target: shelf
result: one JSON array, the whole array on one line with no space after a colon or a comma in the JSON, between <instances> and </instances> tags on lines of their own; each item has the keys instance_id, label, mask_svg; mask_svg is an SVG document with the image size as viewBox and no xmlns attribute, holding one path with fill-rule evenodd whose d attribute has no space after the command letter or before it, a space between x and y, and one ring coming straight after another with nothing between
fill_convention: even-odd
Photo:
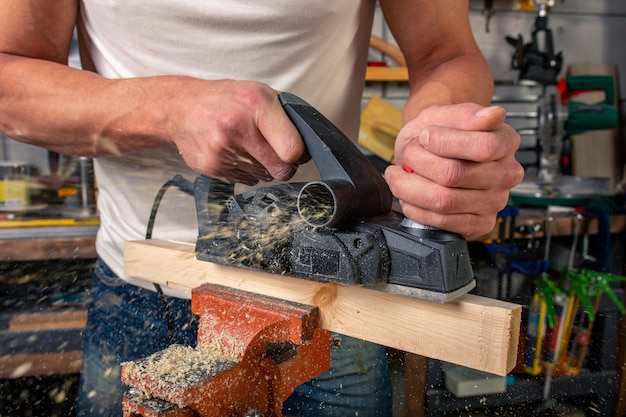
<instances>
[{"instance_id":1,"label":"shelf","mask_svg":"<svg viewBox=\"0 0 626 417\"><path fill-rule=\"evenodd\" d=\"M530 208L522 208L516 220L515 226L541 224L541 230L537 231L534 238L544 238L547 224L547 216L546 210ZM569 215L554 215L552 225L552 236L573 236L576 228L576 217L573 213ZM614 234L626 231L626 215L622 214L612 214L610 217L610 233ZM480 240L494 240L499 238L510 239L510 219L506 219L505 232L504 236L499 235L499 222L496 226L490 233L480 238ZM581 234L589 234L593 235L598 233L598 223L597 219L589 218L584 218L581 230ZM516 232L514 238L519 239L529 237Z\"/></svg>"},{"instance_id":2,"label":"shelf","mask_svg":"<svg viewBox=\"0 0 626 417\"><path fill-rule=\"evenodd\" d=\"M95 237L90 237L74 238L67 237L63 238L36 239L20 240L0 240L0 262L31 261L57 259L61 260L66 259L87 259L96 257L95 244Z\"/></svg>"},{"instance_id":3,"label":"shelf","mask_svg":"<svg viewBox=\"0 0 626 417\"><path fill-rule=\"evenodd\" d=\"M94 259L72 259L70 260L41 260L25 262L5 262L0 264L0 293L2 294L0 308L0 379L15 379L28 377L79 373L82 362L82 335L86 322L87 315L88 289L94 265Z\"/></svg>"},{"instance_id":4,"label":"shelf","mask_svg":"<svg viewBox=\"0 0 626 417\"><path fill-rule=\"evenodd\" d=\"M35 219L23 221L0 221L0 262L51 260L91 259L96 258L95 240L99 227L99 219L80 220L72 219Z\"/></svg>"},{"instance_id":5,"label":"shelf","mask_svg":"<svg viewBox=\"0 0 626 417\"><path fill-rule=\"evenodd\" d=\"M372 66L368 66L366 70L366 76L365 78L366 82L408 82L408 74L407 67L398 67Z\"/></svg>"},{"instance_id":6,"label":"shelf","mask_svg":"<svg viewBox=\"0 0 626 417\"><path fill-rule=\"evenodd\" d=\"M437 410L437 413L452 412L459 410L478 410L490 407L507 406L518 404L542 403L543 399L543 378L516 378L514 383L507 387L505 393L457 398L445 389L430 389L425 392L428 410ZM616 393L617 387L618 375L616 371L582 373L574 377L568 377L554 378L550 389L551 397L558 400L575 397L594 396L605 396L609 393Z\"/></svg>"},{"instance_id":7,"label":"shelf","mask_svg":"<svg viewBox=\"0 0 626 417\"><path fill-rule=\"evenodd\" d=\"M71 327L73 328L20 331L0 331L0 336L4 343L0 355L0 378L18 378L39 375L51 375L79 373L82 362L82 327Z\"/></svg>"}]
</instances>

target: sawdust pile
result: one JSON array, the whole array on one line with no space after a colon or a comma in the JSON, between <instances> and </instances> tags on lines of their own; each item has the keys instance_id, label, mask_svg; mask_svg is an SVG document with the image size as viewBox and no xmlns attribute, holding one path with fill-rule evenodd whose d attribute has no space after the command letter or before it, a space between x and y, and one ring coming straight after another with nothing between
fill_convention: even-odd
<instances>
[{"instance_id":1,"label":"sawdust pile","mask_svg":"<svg viewBox=\"0 0 626 417\"><path fill-rule=\"evenodd\" d=\"M244 353L246 348L245 340L234 336L233 333L216 330L216 327L220 320L216 317L209 314L202 316L199 323L198 335L198 345L196 349L201 351L210 352L216 357L233 362L238 362ZM231 328L236 329L248 325L248 322L235 321L235 313L232 317L220 319L227 320L230 324ZM249 321L254 321L254 318L250 316Z\"/></svg>"},{"instance_id":2,"label":"sawdust pile","mask_svg":"<svg viewBox=\"0 0 626 417\"><path fill-rule=\"evenodd\" d=\"M237 365L234 361L213 351L201 349L195 349L191 347L175 344L162 351L137 361L123 363L123 371L126 378L134 380L140 379L147 379L159 381L162 386L171 385L182 388L187 388L218 374Z\"/></svg>"}]
</instances>

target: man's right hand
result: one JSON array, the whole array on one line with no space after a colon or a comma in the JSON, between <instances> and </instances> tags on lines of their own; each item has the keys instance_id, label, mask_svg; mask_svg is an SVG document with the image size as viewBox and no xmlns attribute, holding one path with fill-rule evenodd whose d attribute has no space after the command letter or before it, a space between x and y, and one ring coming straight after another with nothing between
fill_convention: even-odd
<instances>
[{"instance_id":1,"label":"man's right hand","mask_svg":"<svg viewBox=\"0 0 626 417\"><path fill-rule=\"evenodd\" d=\"M280 104L275 90L259 82L224 80L212 81L180 76L160 76L114 79L98 76L88 60L83 61L84 70L76 70L66 65L79 6L77 0L58 0L47 2L26 2L19 0L4 0L0 7L0 15L6 23L0 30L0 127L9 137L67 155L96 156L137 151L173 144L189 166L200 173L250 185L262 180L287 180L295 173L296 165L308 159L304 143Z\"/></svg>"},{"instance_id":2,"label":"man's right hand","mask_svg":"<svg viewBox=\"0 0 626 417\"><path fill-rule=\"evenodd\" d=\"M308 159L305 146L297 130L284 111L278 99L277 92L264 84L250 81L234 81L230 80L206 81L191 79L180 79L167 104L164 122L165 140L173 142L188 165L194 170L209 176L219 177L231 181L252 185L260 180L267 181L274 179L287 180L295 173L297 165Z\"/></svg>"}]
</instances>

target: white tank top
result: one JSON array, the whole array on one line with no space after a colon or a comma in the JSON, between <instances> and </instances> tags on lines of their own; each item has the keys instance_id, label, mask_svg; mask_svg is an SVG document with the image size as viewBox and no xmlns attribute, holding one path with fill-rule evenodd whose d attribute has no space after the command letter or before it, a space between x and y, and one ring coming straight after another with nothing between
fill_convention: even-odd
<instances>
[{"instance_id":1,"label":"white tank top","mask_svg":"<svg viewBox=\"0 0 626 417\"><path fill-rule=\"evenodd\" d=\"M321 0L311 1L275 0L81 0L78 30L82 48L83 66L92 68L105 78L120 78L159 75L184 75L207 79L232 79L261 81L279 90L292 92L312 104L354 140L357 136L359 114L375 0ZM123 241L143 239L153 200L161 186L178 172L191 180L195 177L176 152L163 149L95 159L94 166L99 190L98 205L102 222L96 244L99 255L120 277L133 284L152 289L152 284L126 276L123 271ZM156 218L153 238L193 242L197 239L197 225L193 198L171 188L166 193ZM164 288L169 295L182 296L181 292Z\"/></svg>"}]
</instances>

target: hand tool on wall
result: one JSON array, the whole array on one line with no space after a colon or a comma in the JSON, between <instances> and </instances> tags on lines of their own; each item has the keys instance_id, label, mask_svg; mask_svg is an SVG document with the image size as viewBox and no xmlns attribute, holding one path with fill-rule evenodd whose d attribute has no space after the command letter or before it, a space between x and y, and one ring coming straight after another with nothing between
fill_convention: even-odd
<instances>
[{"instance_id":1,"label":"hand tool on wall","mask_svg":"<svg viewBox=\"0 0 626 417\"><path fill-rule=\"evenodd\" d=\"M625 307L611 287L611 284L625 282L626 278L609 273L590 270L579 271L566 268L562 272L560 278L560 287L569 294L568 314L565 315L563 339L560 346L561 353L553 367L555 376L566 375L575 375L579 374L584 364L585 356L590 343L592 331L602 297L606 296L617 308L622 314L626 313Z\"/></svg>"},{"instance_id":2,"label":"hand tool on wall","mask_svg":"<svg viewBox=\"0 0 626 417\"><path fill-rule=\"evenodd\" d=\"M559 291L553 294L555 305L561 306L560 314L556 319L556 323L557 327L556 332L551 332L551 338L548 347L548 357L544 362L545 373L543 391L543 402L534 412L534 414L542 413L546 410L553 409L557 403L551 396L552 383L553 373L563 351L564 334L566 333L567 322L569 321L572 314L572 304L569 292ZM574 235L567 267L570 270L574 268L574 262L577 243L582 223L582 216L578 214L576 223ZM546 299L548 303L552 300Z\"/></svg>"},{"instance_id":3,"label":"hand tool on wall","mask_svg":"<svg viewBox=\"0 0 626 417\"><path fill-rule=\"evenodd\" d=\"M485 29L486 33L490 33L490 23L491 19L495 14L495 12L493 8L493 0L484 0L484 6L483 13L485 16Z\"/></svg>"},{"instance_id":4,"label":"hand tool on wall","mask_svg":"<svg viewBox=\"0 0 626 417\"><path fill-rule=\"evenodd\" d=\"M543 274L530 307L525 360L525 371L533 376L544 373L543 402L531 415L556 415L553 411L561 406L558 400L551 395L552 382L554 377L577 375L583 366L586 352L591 340L591 333L600 302L600 298L604 292L617 306L623 312L624 308L611 289L610 282L617 282L624 278L592 271L578 272L580 266L575 259L583 218L582 214L577 214L575 229L567 263L558 278L553 281L547 274Z\"/></svg>"},{"instance_id":5,"label":"hand tool on wall","mask_svg":"<svg viewBox=\"0 0 626 417\"><path fill-rule=\"evenodd\" d=\"M525 43L521 34L516 38L507 35L506 40L514 49L511 62L512 68L520 71L519 80L526 81L536 82L542 85L551 85L556 84L558 75L562 68L563 58L561 52L555 53L552 31L548 25L548 11L554 4L553 0L536 1L539 5L539 11L535 20L530 42Z\"/></svg>"},{"instance_id":6,"label":"hand tool on wall","mask_svg":"<svg viewBox=\"0 0 626 417\"><path fill-rule=\"evenodd\" d=\"M389 81L408 82L408 73L405 59L401 51L398 47L383 39L375 35L371 35L370 42L370 47L382 53L395 61L399 65L389 66L387 60L381 60L369 61L366 71L366 82L382 82Z\"/></svg>"},{"instance_id":7,"label":"hand tool on wall","mask_svg":"<svg viewBox=\"0 0 626 417\"><path fill-rule=\"evenodd\" d=\"M322 179L305 183L284 183L234 195L234 184L200 175L194 183L199 229L196 251L197 259L223 264L255 269L320 281L334 281L346 284L361 284L376 289L439 302L450 301L470 291L475 285L467 244L459 235L417 224L391 209L392 195L382 175L350 140L318 111L301 99L289 93L280 93L280 99L287 114L299 131Z\"/></svg>"},{"instance_id":8,"label":"hand tool on wall","mask_svg":"<svg viewBox=\"0 0 626 417\"><path fill-rule=\"evenodd\" d=\"M370 46L393 59L399 66L406 67L406 61L400 49L394 45L385 40L380 37L371 34L370 41Z\"/></svg>"},{"instance_id":9,"label":"hand tool on wall","mask_svg":"<svg viewBox=\"0 0 626 417\"><path fill-rule=\"evenodd\" d=\"M540 276L531 302L529 308L528 319L526 331L526 348L524 356L524 371L532 375L539 375L542 371L542 361L543 339L546 332L546 325L555 326L555 317L554 304L552 300L553 295L558 293L558 289L550 279L548 275L550 252L552 236L553 217L549 216L546 222L546 238L544 248L544 253Z\"/></svg>"},{"instance_id":10,"label":"hand tool on wall","mask_svg":"<svg viewBox=\"0 0 626 417\"><path fill-rule=\"evenodd\" d=\"M524 372L535 376L545 372L548 377L579 374L584 364L585 356L591 340L591 335L601 299L605 294L623 315L626 309L611 287L613 283L625 282L626 278L612 274L589 270L577 272L566 267L561 273L557 284L548 277L543 275L537 286L535 294L530 306L528 324L526 333L527 339Z\"/></svg>"}]
</instances>

